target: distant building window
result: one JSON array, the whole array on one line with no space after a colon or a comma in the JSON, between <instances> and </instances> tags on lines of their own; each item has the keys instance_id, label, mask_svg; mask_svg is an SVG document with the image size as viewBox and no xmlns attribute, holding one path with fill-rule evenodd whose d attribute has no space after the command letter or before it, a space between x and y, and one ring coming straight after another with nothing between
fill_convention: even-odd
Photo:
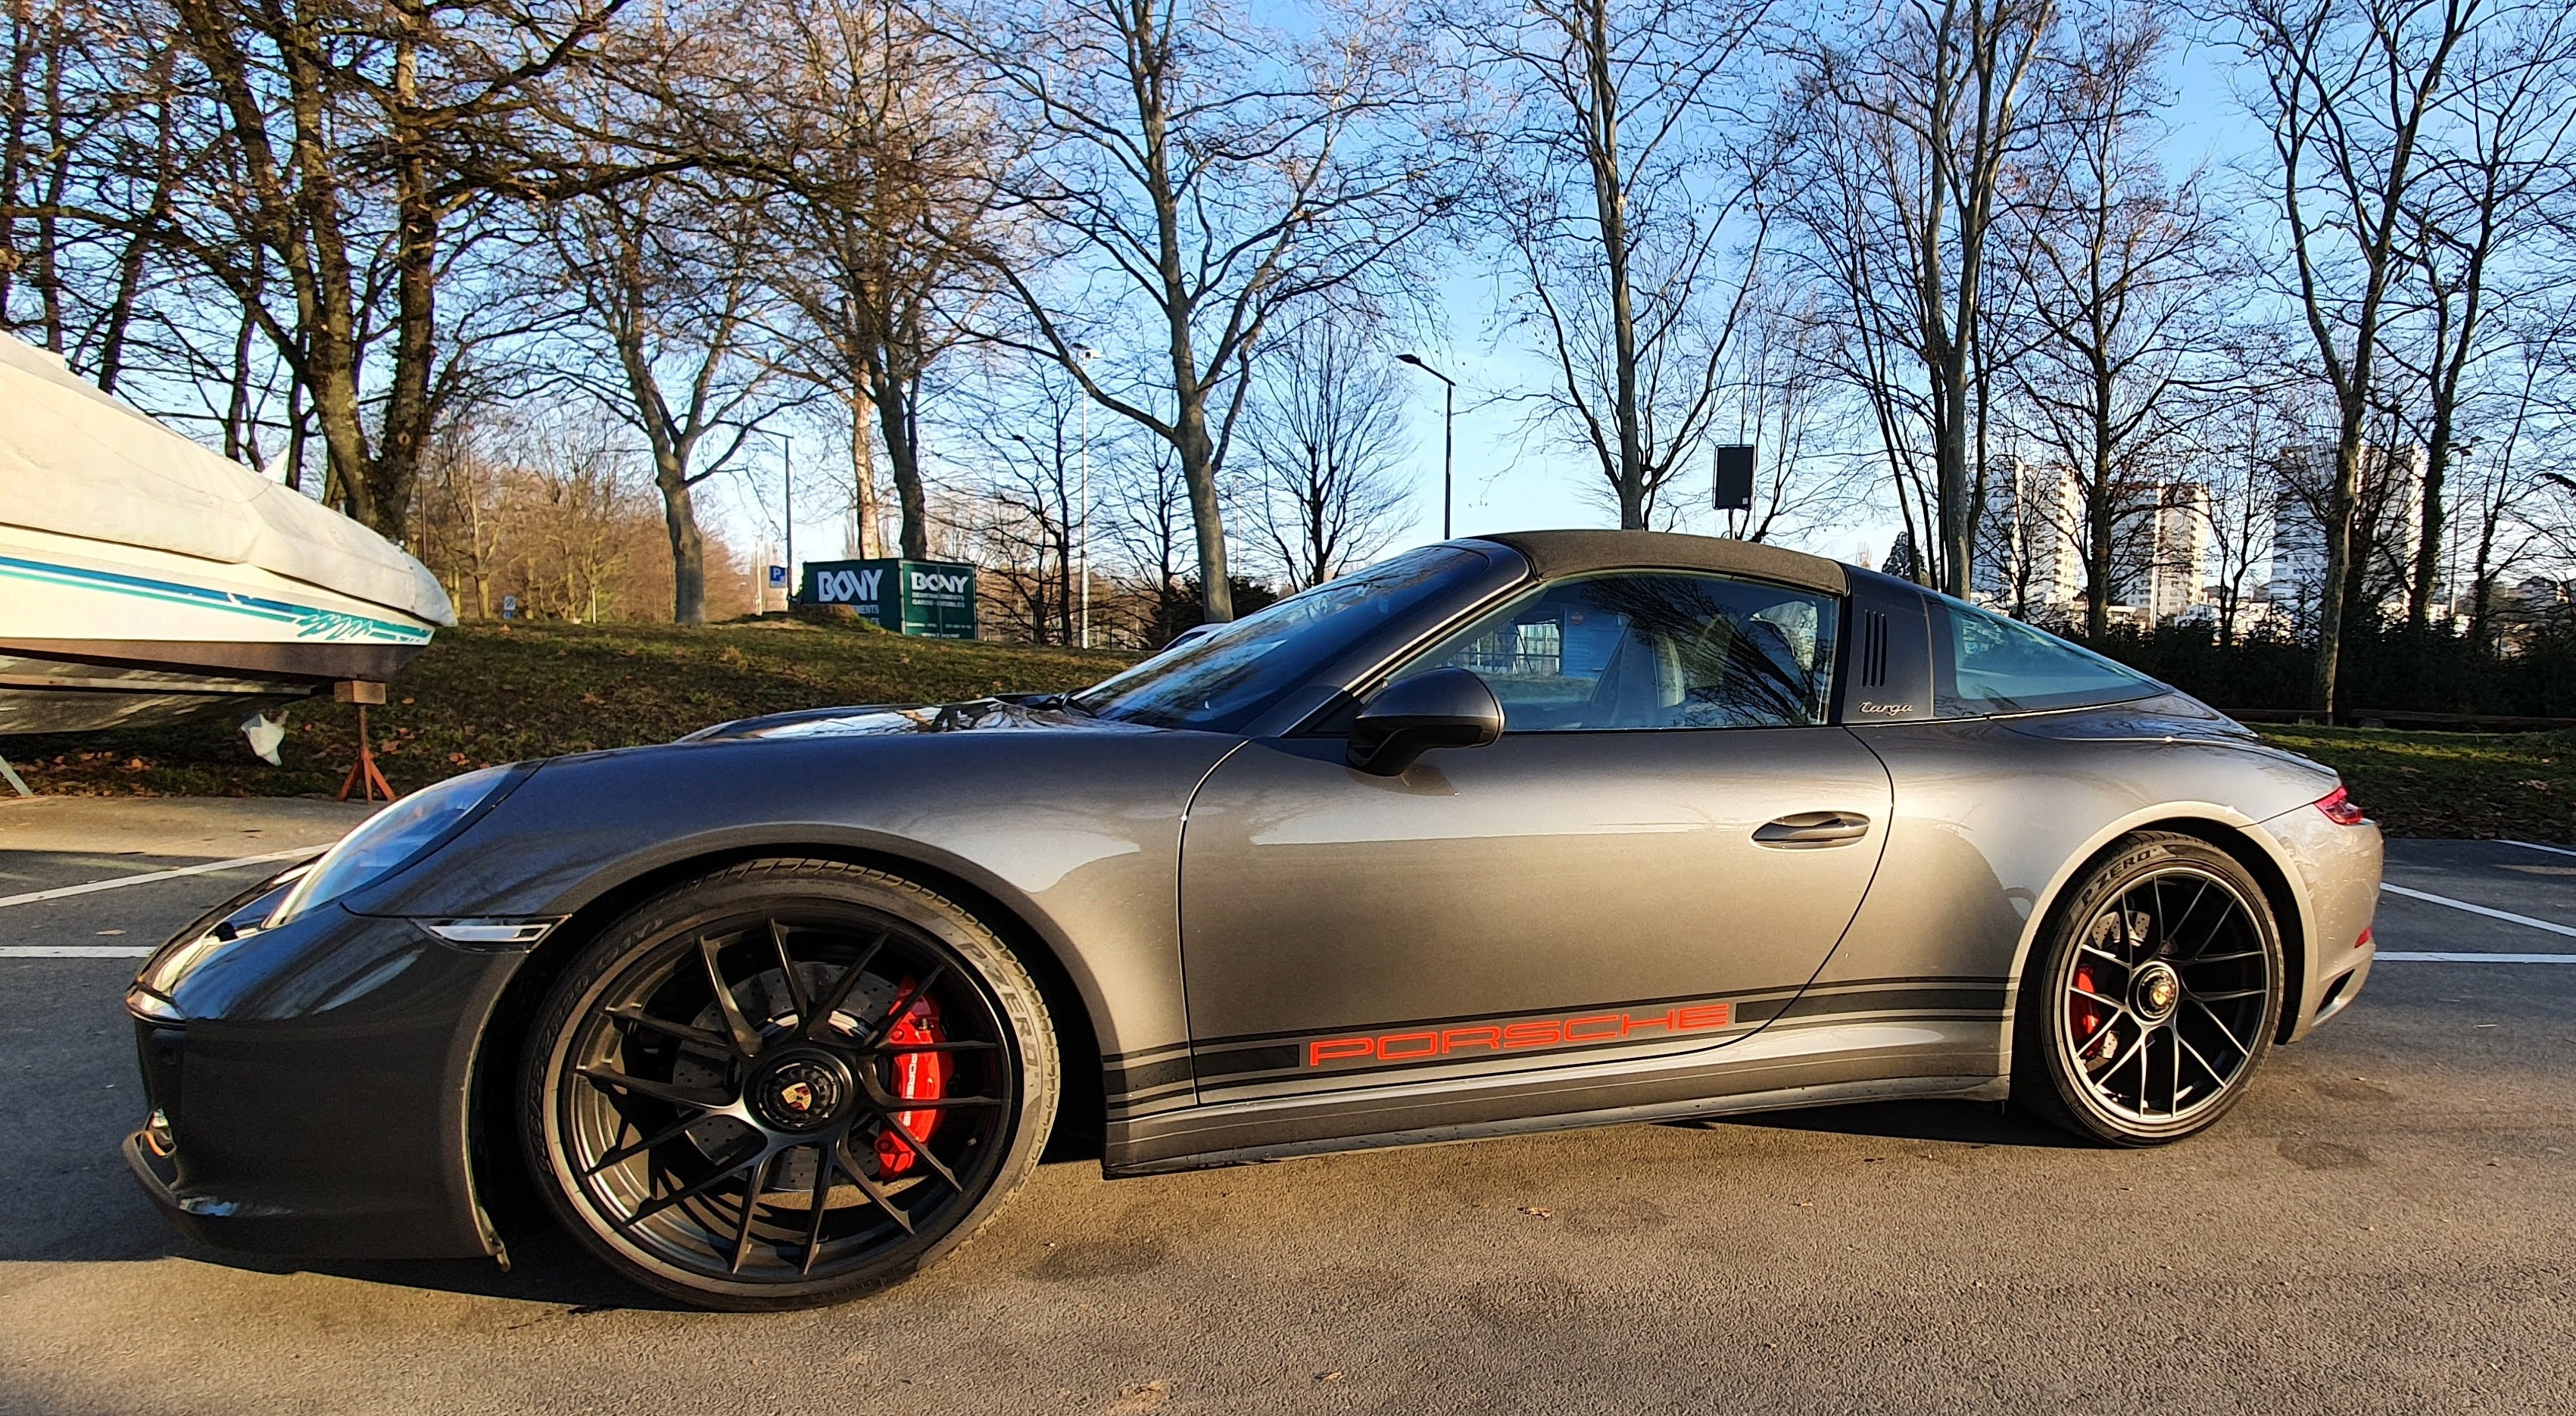
<instances>
[{"instance_id":1,"label":"distant building window","mask_svg":"<svg viewBox=\"0 0 2576 1416\"><path fill-rule=\"evenodd\" d=\"M2162 686L2108 659L2025 624L1988 613L1959 602L1936 599L1934 620L1945 643L1937 658L1936 717L1954 719L2127 701L2162 692Z\"/></svg>"}]
</instances>

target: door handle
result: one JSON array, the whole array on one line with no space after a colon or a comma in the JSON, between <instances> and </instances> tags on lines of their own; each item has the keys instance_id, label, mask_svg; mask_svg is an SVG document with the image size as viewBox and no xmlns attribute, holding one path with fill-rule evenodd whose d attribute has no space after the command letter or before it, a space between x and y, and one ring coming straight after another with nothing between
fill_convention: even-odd
<instances>
[{"instance_id":1,"label":"door handle","mask_svg":"<svg viewBox=\"0 0 2576 1416\"><path fill-rule=\"evenodd\" d=\"M1782 848L1815 848L1844 844L1864 838L1869 828L1869 819L1856 813L1833 811L1812 811L1784 816L1757 828L1753 834L1755 843Z\"/></svg>"}]
</instances>

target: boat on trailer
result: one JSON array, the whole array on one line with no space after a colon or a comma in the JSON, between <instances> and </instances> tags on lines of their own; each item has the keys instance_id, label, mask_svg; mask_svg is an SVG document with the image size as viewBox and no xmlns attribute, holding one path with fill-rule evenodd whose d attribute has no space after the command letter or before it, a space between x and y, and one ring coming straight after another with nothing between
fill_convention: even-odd
<instances>
[{"instance_id":1,"label":"boat on trailer","mask_svg":"<svg viewBox=\"0 0 2576 1416\"><path fill-rule=\"evenodd\" d=\"M386 681L427 645L435 628L456 622L448 594L422 564L375 533L294 490L217 455L71 373L58 356L0 334L0 737L161 724L220 713L238 718L351 681Z\"/></svg>"}]
</instances>

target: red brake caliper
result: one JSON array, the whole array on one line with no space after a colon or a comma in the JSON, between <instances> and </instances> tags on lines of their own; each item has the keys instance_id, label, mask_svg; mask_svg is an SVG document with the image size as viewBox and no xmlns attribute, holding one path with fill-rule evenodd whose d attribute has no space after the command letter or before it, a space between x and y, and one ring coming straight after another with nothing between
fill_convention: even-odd
<instances>
[{"instance_id":1,"label":"red brake caliper","mask_svg":"<svg viewBox=\"0 0 2576 1416\"><path fill-rule=\"evenodd\" d=\"M2073 983L2078 992L2070 996L2070 1020L2079 1058L2088 1050L2106 1021L2105 1010L2086 995L2097 991L2089 964L2079 964L2074 973Z\"/></svg>"},{"instance_id":2,"label":"red brake caliper","mask_svg":"<svg viewBox=\"0 0 2576 1416\"><path fill-rule=\"evenodd\" d=\"M927 1101L943 1098L955 1065L951 1056L943 1052L898 1052L893 1059L894 1092L904 1100ZM915 996L915 980L904 979L898 994L914 998L890 1027L886 1040L893 1046L921 1046L945 1041L935 1001L925 995ZM893 1177L910 1171L917 1153L891 1125L877 1136L874 1146L881 1177ZM925 1144L940 1124L940 1110L897 1112L895 1122Z\"/></svg>"}]
</instances>

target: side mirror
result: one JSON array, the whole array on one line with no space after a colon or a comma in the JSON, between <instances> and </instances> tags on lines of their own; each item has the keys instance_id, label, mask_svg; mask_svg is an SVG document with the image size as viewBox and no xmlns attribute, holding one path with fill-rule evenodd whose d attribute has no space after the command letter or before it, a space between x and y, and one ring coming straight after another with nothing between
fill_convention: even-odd
<instances>
[{"instance_id":1,"label":"side mirror","mask_svg":"<svg viewBox=\"0 0 2576 1416\"><path fill-rule=\"evenodd\" d=\"M1376 775L1393 776L1405 771L1423 752L1433 748L1482 746L1494 742L1504 730L1505 712L1488 685L1479 676L1460 668L1443 668L1391 683L1367 703L1356 716L1350 732L1347 759L1350 767Z\"/></svg>"}]
</instances>

